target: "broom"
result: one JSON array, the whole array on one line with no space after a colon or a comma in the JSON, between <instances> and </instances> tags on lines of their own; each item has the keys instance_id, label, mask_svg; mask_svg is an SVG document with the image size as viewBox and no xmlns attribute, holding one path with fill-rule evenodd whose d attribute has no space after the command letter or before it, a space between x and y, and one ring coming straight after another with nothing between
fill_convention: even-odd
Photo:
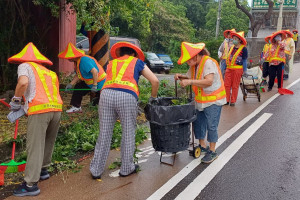
<instances>
[{"instance_id":1,"label":"broom","mask_svg":"<svg viewBox=\"0 0 300 200\"><path fill-rule=\"evenodd\" d=\"M16 142L18 128L19 120L16 120L15 130L14 133L14 137L12 151L11 161L10 161L7 163L1 163L0 166L0 173L10 173L21 172L25 170L26 165L26 161L18 162L17 162L14 160L15 156L15 140ZM0 102L9 107L11 106L4 101L6 99L0 99Z\"/></svg>"}]
</instances>

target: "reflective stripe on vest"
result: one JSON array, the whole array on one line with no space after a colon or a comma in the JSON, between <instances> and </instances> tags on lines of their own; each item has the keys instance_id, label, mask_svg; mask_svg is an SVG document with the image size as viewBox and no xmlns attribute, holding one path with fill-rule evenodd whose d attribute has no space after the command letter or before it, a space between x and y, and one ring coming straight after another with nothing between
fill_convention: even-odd
<instances>
[{"instance_id":1,"label":"reflective stripe on vest","mask_svg":"<svg viewBox=\"0 0 300 200\"><path fill-rule=\"evenodd\" d=\"M108 66L107 67L107 72L108 74L106 80L104 84L103 89L108 88L119 88L126 89L130 90L134 92L139 96L139 93L138 86L135 79L134 78L134 68L137 61L137 58L130 56L127 59L123 60L115 59L109 62ZM122 64L121 68L117 72L117 68L118 64ZM131 78L128 80L124 80L124 75L126 71L126 77ZM131 75L127 69L131 69Z\"/></svg>"},{"instance_id":2,"label":"reflective stripe on vest","mask_svg":"<svg viewBox=\"0 0 300 200\"><path fill-rule=\"evenodd\" d=\"M263 55L266 55L267 52L269 52L269 56L265 59L265 62L269 62L270 58L270 44L265 44L263 50Z\"/></svg>"},{"instance_id":3,"label":"reflective stripe on vest","mask_svg":"<svg viewBox=\"0 0 300 200\"><path fill-rule=\"evenodd\" d=\"M201 80L202 75L204 70L204 66L207 60L209 59L213 61L216 65L218 70L218 73L220 78L221 84L220 88L209 94L206 94L203 89L203 88L198 87L193 85L192 88L195 94L195 101L197 101L199 103L205 103L214 102L218 100L222 99L226 97L225 86L224 88L224 83L220 69L216 60L213 59L208 56L203 56L198 66L197 72L196 71L195 67L196 66L192 67L192 79ZM197 76L195 79L195 73L197 73L197 74Z\"/></svg>"},{"instance_id":4,"label":"reflective stripe on vest","mask_svg":"<svg viewBox=\"0 0 300 200\"><path fill-rule=\"evenodd\" d=\"M294 34L293 35L293 40L296 41L298 40L298 33Z\"/></svg>"},{"instance_id":5,"label":"reflective stripe on vest","mask_svg":"<svg viewBox=\"0 0 300 200\"><path fill-rule=\"evenodd\" d=\"M270 62L275 61L284 62L284 64L286 60L284 56L284 58L282 58L278 56L279 54L280 46L278 45L274 54L270 55ZM270 53L273 46L272 43L270 46Z\"/></svg>"},{"instance_id":6,"label":"reflective stripe on vest","mask_svg":"<svg viewBox=\"0 0 300 200\"><path fill-rule=\"evenodd\" d=\"M36 94L34 98L29 104L28 115L38 114L43 113L55 111L62 111L62 103L63 103L59 93L59 87L58 78L55 72L53 72L38 64L33 62L28 62L28 63L31 67L34 73L36 82Z\"/></svg>"},{"instance_id":7,"label":"reflective stripe on vest","mask_svg":"<svg viewBox=\"0 0 300 200\"><path fill-rule=\"evenodd\" d=\"M233 56L231 62L230 59L231 55L234 48L234 46L231 47L226 60L227 68L232 69L241 69L244 67L241 65L236 65L236 61L238 56L244 47L246 45L241 45L238 49Z\"/></svg>"},{"instance_id":8,"label":"reflective stripe on vest","mask_svg":"<svg viewBox=\"0 0 300 200\"><path fill-rule=\"evenodd\" d=\"M90 56L85 55L84 57L87 57L93 60L94 60L94 61L98 68L98 78L97 83L101 82L106 76L106 74L103 69L101 65L99 65L99 64L96 60L96 59ZM80 62L82 57L78 60L77 65L77 67L76 72L78 76L79 79L84 81L87 85L90 85L94 83L93 78L87 79L82 76L80 69Z\"/></svg>"},{"instance_id":9,"label":"reflective stripe on vest","mask_svg":"<svg viewBox=\"0 0 300 200\"><path fill-rule=\"evenodd\" d=\"M229 45L227 41L225 41L224 44L224 50L223 54L222 59L227 59L229 50Z\"/></svg>"}]
</instances>

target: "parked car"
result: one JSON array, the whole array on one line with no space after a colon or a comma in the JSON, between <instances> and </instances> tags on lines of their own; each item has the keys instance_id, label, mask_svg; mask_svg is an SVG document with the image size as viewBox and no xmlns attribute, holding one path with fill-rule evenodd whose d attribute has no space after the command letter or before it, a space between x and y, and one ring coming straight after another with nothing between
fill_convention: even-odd
<instances>
[{"instance_id":1,"label":"parked car","mask_svg":"<svg viewBox=\"0 0 300 200\"><path fill-rule=\"evenodd\" d=\"M166 66L170 67L171 70L174 66L173 63L171 59L168 55L164 54L156 54L160 59L164 61Z\"/></svg>"},{"instance_id":2,"label":"parked car","mask_svg":"<svg viewBox=\"0 0 300 200\"><path fill-rule=\"evenodd\" d=\"M140 48L141 48L140 42L139 40L135 38L125 37L110 37L110 45L109 49L110 49L112 45L118 42L124 41L129 42L133 44L134 44ZM89 52L89 39L85 36L76 36L76 47L85 51L86 54L90 53ZM111 60L111 55L110 58Z\"/></svg>"},{"instance_id":3,"label":"parked car","mask_svg":"<svg viewBox=\"0 0 300 200\"><path fill-rule=\"evenodd\" d=\"M76 48L78 48L84 50L85 54L88 54L89 52L89 39L85 36L76 36Z\"/></svg>"},{"instance_id":4,"label":"parked car","mask_svg":"<svg viewBox=\"0 0 300 200\"><path fill-rule=\"evenodd\" d=\"M166 66L164 61L159 58L155 53L151 52L145 52L145 58L146 56L145 62L150 69L151 71L159 73L164 72L167 74L170 72L170 67Z\"/></svg>"}]
</instances>

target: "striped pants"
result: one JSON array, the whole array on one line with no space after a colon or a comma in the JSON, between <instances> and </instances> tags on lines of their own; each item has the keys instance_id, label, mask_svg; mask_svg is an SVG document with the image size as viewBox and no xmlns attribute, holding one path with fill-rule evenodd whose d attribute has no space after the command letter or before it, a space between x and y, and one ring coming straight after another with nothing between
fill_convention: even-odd
<instances>
[{"instance_id":1,"label":"striped pants","mask_svg":"<svg viewBox=\"0 0 300 200\"><path fill-rule=\"evenodd\" d=\"M121 174L126 175L130 174L135 168L133 158L135 147L135 140L136 120L138 108L136 98L131 94L121 91L114 90L110 89L104 89L101 93L98 110L99 114L100 127L100 131L96 145L94 155L90 165L90 170L93 176L98 176L102 174L107 160L110 149L113 130L117 117L120 119L122 130L121 153L121 161L122 163L120 171Z\"/></svg>"}]
</instances>

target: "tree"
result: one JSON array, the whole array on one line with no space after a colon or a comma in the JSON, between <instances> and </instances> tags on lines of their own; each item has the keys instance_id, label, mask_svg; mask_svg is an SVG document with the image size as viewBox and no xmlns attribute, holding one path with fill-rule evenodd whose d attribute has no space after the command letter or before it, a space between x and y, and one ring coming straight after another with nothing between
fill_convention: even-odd
<instances>
[{"instance_id":1,"label":"tree","mask_svg":"<svg viewBox=\"0 0 300 200\"><path fill-rule=\"evenodd\" d=\"M186 18L186 9L184 6L172 3L172 2L164 0L157 0L155 6L155 10L153 14L153 20L150 22L151 34L148 39L147 42L149 46L148 50L154 50L159 52L163 52L173 54L179 54L180 45L182 41L188 41L192 42L194 38L195 30L192 23ZM172 46L172 49L169 48Z\"/></svg>"},{"instance_id":2,"label":"tree","mask_svg":"<svg viewBox=\"0 0 300 200\"><path fill-rule=\"evenodd\" d=\"M235 0L236 7L246 14L250 21L250 29L252 32L252 37L257 37L258 32L264 21L265 21L269 20L273 11L274 2L271 0L265 0L268 4L269 6L268 11L264 14L262 18L256 19L253 16L244 6L239 3L239 0Z\"/></svg>"},{"instance_id":3,"label":"tree","mask_svg":"<svg viewBox=\"0 0 300 200\"><path fill-rule=\"evenodd\" d=\"M249 20L243 13L243 12L236 8L234 4L234 0L226 0L228 1L223 1L221 12L220 31L221 35L224 30L226 30L234 28L238 31L244 31L246 35L248 31ZM211 30L216 30L217 13L218 7L218 3L211 5L208 13L205 18L206 18L206 29ZM246 10L250 10L250 8L246 6L248 5L247 1L242 1L243 5Z\"/></svg>"}]
</instances>

